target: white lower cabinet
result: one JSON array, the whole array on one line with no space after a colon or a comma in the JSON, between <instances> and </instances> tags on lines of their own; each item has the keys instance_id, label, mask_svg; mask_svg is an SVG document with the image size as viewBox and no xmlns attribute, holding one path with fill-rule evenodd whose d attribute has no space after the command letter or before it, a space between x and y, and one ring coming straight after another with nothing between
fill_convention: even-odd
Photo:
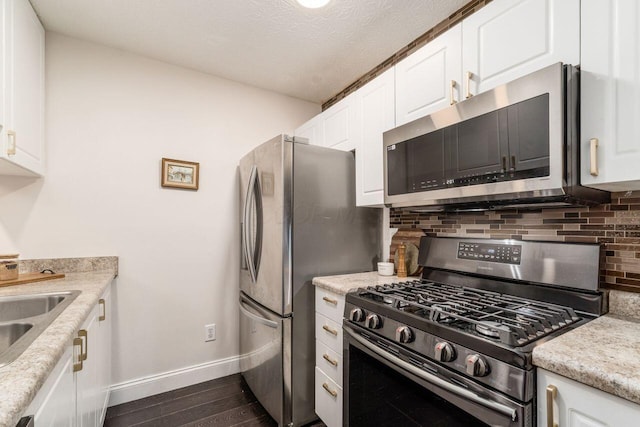
<instances>
[{"instance_id":1,"label":"white lower cabinet","mask_svg":"<svg viewBox=\"0 0 640 427\"><path fill-rule=\"evenodd\" d=\"M537 426L542 427L553 425L565 427L624 427L637 425L640 418L640 406L629 401L583 384L542 369L537 369ZM553 422L549 425L547 417L550 413Z\"/></svg>"},{"instance_id":2,"label":"white lower cabinet","mask_svg":"<svg viewBox=\"0 0 640 427\"><path fill-rule=\"evenodd\" d=\"M72 341L66 349L62 357L26 411L25 415L33 414L35 425L39 427L99 427L103 425L109 397L109 389L111 378L111 337L110 288L107 288L99 302L92 310Z\"/></svg>"},{"instance_id":3,"label":"white lower cabinet","mask_svg":"<svg viewBox=\"0 0 640 427\"><path fill-rule=\"evenodd\" d=\"M342 372L343 368L342 351L342 320L344 308L345 297L323 289L316 288L316 315L315 336L316 340L315 377L315 412L328 427L342 427L342 409L343 381Z\"/></svg>"}]
</instances>

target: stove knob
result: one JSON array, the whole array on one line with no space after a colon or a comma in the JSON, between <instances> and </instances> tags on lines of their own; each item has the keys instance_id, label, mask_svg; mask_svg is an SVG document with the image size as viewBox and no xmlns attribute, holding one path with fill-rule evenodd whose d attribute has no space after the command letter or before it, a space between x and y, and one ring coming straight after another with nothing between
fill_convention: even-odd
<instances>
[{"instance_id":1,"label":"stove knob","mask_svg":"<svg viewBox=\"0 0 640 427\"><path fill-rule=\"evenodd\" d=\"M365 312L360 308L355 308L350 311L349 318L351 321L358 322L362 322L365 318Z\"/></svg>"},{"instance_id":2,"label":"stove knob","mask_svg":"<svg viewBox=\"0 0 640 427\"><path fill-rule=\"evenodd\" d=\"M455 351L452 345L447 342L438 342L435 346L435 356L436 360L444 362L450 362L455 359L456 355Z\"/></svg>"},{"instance_id":3,"label":"stove knob","mask_svg":"<svg viewBox=\"0 0 640 427\"><path fill-rule=\"evenodd\" d=\"M365 322L365 326L370 329L377 329L381 327L381 321L380 317L376 314L370 314L366 316Z\"/></svg>"},{"instance_id":4,"label":"stove knob","mask_svg":"<svg viewBox=\"0 0 640 427\"><path fill-rule=\"evenodd\" d=\"M414 340L414 336L410 328L406 326L401 326L396 329L395 337L397 341L401 343L409 343L413 341Z\"/></svg>"},{"instance_id":5,"label":"stove knob","mask_svg":"<svg viewBox=\"0 0 640 427\"><path fill-rule=\"evenodd\" d=\"M467 374L474 376L481 377L485 376L489 374L489 366L485 359L481 356L477 354L467 356L466 361L466 370Z\"/></svg>"}]
</instances>

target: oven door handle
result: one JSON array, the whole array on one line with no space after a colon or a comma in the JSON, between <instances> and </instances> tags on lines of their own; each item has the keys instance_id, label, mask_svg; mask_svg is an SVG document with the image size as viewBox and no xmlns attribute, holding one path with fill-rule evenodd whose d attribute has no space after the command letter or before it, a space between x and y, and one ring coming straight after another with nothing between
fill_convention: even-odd
<instances>
[{"instance_id":1,"label":"oven door handle","mask_svg":"<svg viewBox=\"0 0 640 427\"><path fill-rule=\"evenodd\" d=\"M516 421L517 417L517 410L501 403L489 400L461 387L446 381L436 376L416 367L393 355L386 352L355 333L350 329L345 326L344 330L351 337L359 343L379 356L392 363L406 370L428 382L438 386L450 392L510 417L512 421Z\"/></svg>"}]
</instances>

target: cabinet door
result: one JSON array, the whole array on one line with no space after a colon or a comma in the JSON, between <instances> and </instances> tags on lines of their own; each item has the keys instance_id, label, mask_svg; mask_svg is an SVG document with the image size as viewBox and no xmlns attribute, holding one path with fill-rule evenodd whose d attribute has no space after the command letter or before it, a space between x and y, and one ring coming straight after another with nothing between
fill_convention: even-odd
<instances>
[{"instance_id":1,"label":"cabinet door","mask_svg":"<svg viewBox=\"0 0 640 427\"><path fill-rule=\"evenodd\" d=\"M640 190L640 120L640 33L638 29L640 22L640 4L634 0L582 0L581 129L581 174L582 184L611 191ZM590 151L591 139L599 141L593 160ZM591 161L595 162L595 170L591 170Z\"/></svg>"},{"instance_id":2,"label":"cabinet door","mask_svg":"<svg viewBox=\"0 0 640 427\"><path fill-rule=\"evenodd\" d=\"M457 25L398 63L395 68L396 94L396 126L401 125L446 107L459 100L461 96L461 25Z\"/></svg>"},{"instance_id":3,"label":"cabinet door","mask_svg":"<svg viewBox=\"0 0 640 427\"><path fill-rule=\"evenodd\" d=\"M322 124L324 139L324 145L327 147L348 151L356 149L358 136L356 123L357 117L355 109L355 94L351 94L342 100L327 109L319 116Z\"/></svg>"},{"instance_id":4,"label":"cabinet door","mask_svg":"<svg viewBox=\"0 0 640 427\"><path fill-rule=\"evenodd\" d=\"M97 315L98 311L97 305L91 312L88 318L83 325L82 330L86 331L86 336L84 349L86 358L83 362L82 370L76 372L75 383L76 381L77 411L77 422L79 427L97 427L99 412L98 407L99 384L98 375L99 345L95 345L99 342L98 323Z\"/></svg>"},{"instance_id":5,"label":"cabinet door","mask_svg":"<svg viewBox=\"0 0 640 427\"><path fill-rule=\"evenodd\" d=\"M319 113L318 115L309 120L299 127L294 131L294 135L298 137L302 137L308 139L310 145L315 145L324 146L324 138L323 127L321 121L321 117Z\"/></svg>"},{"instance_id":6,"label":"cabinet door","mask_svg":"<svg viewBox=\"0 0 640 427\"><path fill-rule=\"evenodd\" d=\"M75 420L75 398L76 394L73 369L73 362L72 358L73 354L71 347L68 347L60 360L45 383L32 404L38 404L34 414L34 423L39 427L70 427L76 425ZM40 393L44 393L42 400L40 400ZM31 413L29 408L26 413Z\"/></svg>"},{"instance_id":7,"label":"cabinet door","mask_svg":"<svg viewBox=\"0 0 640 427\"><path fill-rule=\"evenodd\" d=\"M111 380L111 350L112 316L110 292L110 288L107 288L99 302L98 307L98 335L96 339L97 355L96 365L98 379L97 398L97 425L102 426L104 421L109 400Z\"/></svg>"},{"instance_id":8,"label":"cabinet door","mask_svg":"<svg viewBox=\"0 0 640 427\"><path fill-rule=\"evenodd\" d=\"M20 168L1 167L0 171L12 174L25 175L42 175L44 171L44 37L44 30L28 0L5 1L6 13L5 66L5 125L2 132L3 142L3 149L0 155Z\"/></svg>"},{"instance_id":9,"label":"cabinet door","mask_svg":"<svg viewBox=\"0 0 640 427\"><path fill-rule=\"evenodd\" d=\"M540 427L547 426L547 420L548 410L553 410L552 416L556 425L570 427L587 427L628 426L637 425L640 414L640 406L624 399L618 397L547 371L537 368L537 422ZM551 402L547 402L547 387L554 387L557 391L555 396Z\"/></svg>"},{"instance_id":10,"label":"cabinet door","mask_svg":"<svg viewBox=\"0 0 640 427\"><path fill-rule=\"evenodd\" d=\"M462 24L462 62L464 96L480 93L557 62L562 62L575 65L580 64L580 0L495 0L464 20Z\"/></svg>"},{"instance_id":11,"label":"cabinet door","mask_svg":"<svg viewBox=\"0 0 640 427\"><path fill-rule=\"evenodd\" d=\"M356 206L383 206L384 202L383 179L383 132L393 128L395 124L394 103L394 81L395 69L390 69L360 89L356 93L356 109L359 114L358 124L359 144L356 150Z\"/></svg>"}]
</instances>

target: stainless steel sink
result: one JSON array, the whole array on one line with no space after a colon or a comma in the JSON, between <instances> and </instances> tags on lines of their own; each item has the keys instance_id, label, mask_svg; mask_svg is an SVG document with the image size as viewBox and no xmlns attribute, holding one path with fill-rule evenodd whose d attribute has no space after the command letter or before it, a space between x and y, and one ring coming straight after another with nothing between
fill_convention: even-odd
<instances>
[{"instance_id":1,"label":"stainless steel sink","mask_svg":"<svg viewBox=\"0 0 640 427\"><path fill-rule=\"evenodd\" d=\"M0 368L14 361L53 321L80 293L80 291L67 291L63 292L0 297Z\"/></svg>"}]
</instances>

